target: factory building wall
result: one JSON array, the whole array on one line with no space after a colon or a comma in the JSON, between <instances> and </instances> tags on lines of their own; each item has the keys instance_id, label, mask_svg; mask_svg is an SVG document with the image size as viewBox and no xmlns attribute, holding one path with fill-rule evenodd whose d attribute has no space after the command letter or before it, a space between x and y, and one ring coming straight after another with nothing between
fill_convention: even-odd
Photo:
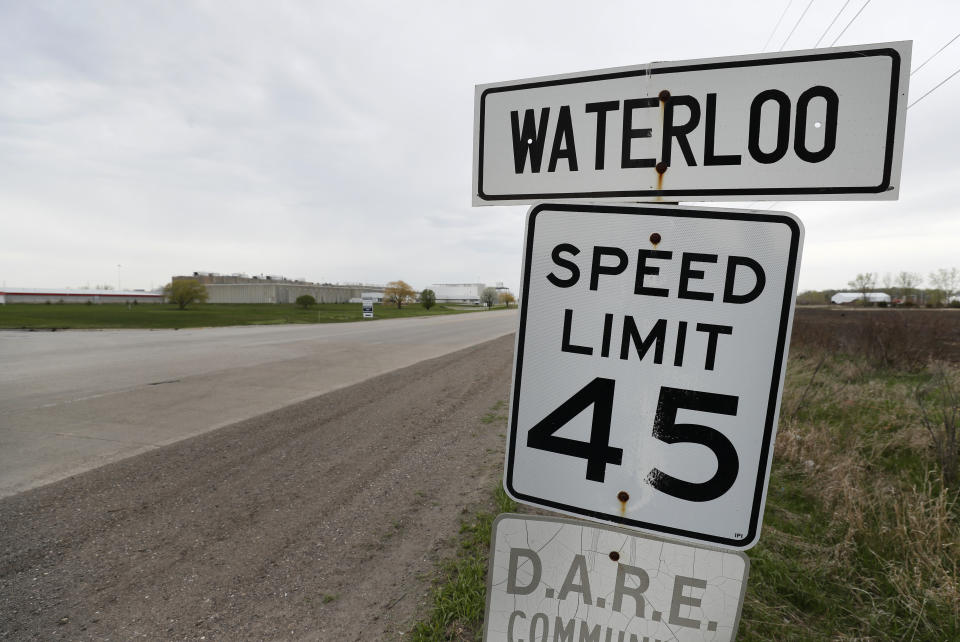
<instances>
[{"instance_id":1,"label":"factory building wall","mask_svg":"<svg viewBox=\"0 0 960 642\"><path fill-rule=\"evenodd\" d=\"M207 303L264 303L293 304L300 295L312 295L318 303L348 303L351 299L360 297L364 287L307 285L276 283L249 283L221 284L214 283L205 285L209 297Z\"/></svg>"},{"instance_id":2,"label":"factory building wall","mask_svg":"<svg viewBox=\"0 0 960 642\"><path fill-rule=\"evenodd\" d=\"M69 292L23 292L15 293L9 292L0 292L0 305L21 303L42 304L85 304L89 302L95 304L118 304L135 303L140 304L163 303L164 299L161 295L146 293L106 293L75 291Z\"/></svg>"}]
</instances>

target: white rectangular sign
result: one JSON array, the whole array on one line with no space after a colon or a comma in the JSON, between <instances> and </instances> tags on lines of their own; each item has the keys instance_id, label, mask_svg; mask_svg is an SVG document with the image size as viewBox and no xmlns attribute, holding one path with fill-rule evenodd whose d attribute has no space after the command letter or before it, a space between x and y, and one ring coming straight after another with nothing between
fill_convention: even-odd
<instances>
[{"instance_id":1,"label":"white rectangular sign","mask_svg":"<svg viewBox=\"0 0 960 642\"><path fill-rule=\"evenodd\" d=\"M517 333L505 473L505 489L518 501L592 519L731 548L750 548L759 537L792 319L803 233L801 222L788 213L662 206L543 204L530 209L526 228L521 316Z\"/></svg>"},{"instance_id":2,"label":"white rectangular sign","mask_svg":"<svg viewBox=\"0 0 960 642\"><path fill-rule=\"evenodd\" d=\"M567 519L503 514L494 523L489 568L484 640L488 642L557 640L609 642L708 641L715 642L732 641L736 636L749 570L749 559L742 553L730 552L639 536L622 530Z\"/></svg>"},{"instance_id":3,"label":"white rectangular sign","mask_svg":"<svg viewBox=\"0 0 960 642\"><path fill-rule=\"evenodd\" d=\"M650 64L476 86L475 103L473 205L497 205L562 200L670 201L898 199L910 63L911 41L869 45Z\"/></svg>"}]
</instances>

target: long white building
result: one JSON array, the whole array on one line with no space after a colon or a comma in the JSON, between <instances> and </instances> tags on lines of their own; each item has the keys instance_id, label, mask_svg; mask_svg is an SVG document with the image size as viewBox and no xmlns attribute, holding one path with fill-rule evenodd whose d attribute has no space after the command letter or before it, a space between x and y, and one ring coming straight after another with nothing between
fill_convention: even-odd
<instances>
[{"instance_id":1,"label":"long white building","mask_svg":"<svg viewBox=\"0 0 960 642\"><path fill-rule=\"evenodd\" d=\"M482 283L434 283L429 288L434 291L437 303L458 303L476 305L480 305L480 296L487 284Z\"/></svg>"},{"instance_id":2,"label":"long white building","mask_svg":"<svg viewBox=\"0 0 960 642\"><path fill-rule=\"evenodd\" d=\"M139 290L67 289L33 288L0 288L0 305L18 303L61 304L72 304L133 303L141 304L148 303L162 303L164 299L162 293Z\"/></svg>"}]
</instances>

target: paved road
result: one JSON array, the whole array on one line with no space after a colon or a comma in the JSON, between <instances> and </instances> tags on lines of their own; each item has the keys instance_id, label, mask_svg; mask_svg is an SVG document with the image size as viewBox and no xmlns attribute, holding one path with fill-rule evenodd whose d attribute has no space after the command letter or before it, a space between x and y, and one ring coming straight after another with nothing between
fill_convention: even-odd
<instances>
[{"instance_id":1,"label":"paved road","mask_svg":"<svg viewBox=\"0 0 960 642\"><path fill-rule=\"evenodd\" d=\"M336 642L409 640L411 620L426 613L436 561L458 555L454 537L465 510L491 509L491 490L501 475L513 340L504 337L398 370L50 484L0 499L0 640L316 640Z\"/></svg>"},{"instance_id":2,"label":"paved road","mask_svg":"<svg viewBox=\"0 0 960 642\"><path fill-rule=\"evenodd\" d=\"M150 331L0 332L0 496L5 496L307 399L430 358L439 356L513 332L517 322L517 311L497 311L439 317L320 325L266 326Z\"/></svg>"}]
</instances>

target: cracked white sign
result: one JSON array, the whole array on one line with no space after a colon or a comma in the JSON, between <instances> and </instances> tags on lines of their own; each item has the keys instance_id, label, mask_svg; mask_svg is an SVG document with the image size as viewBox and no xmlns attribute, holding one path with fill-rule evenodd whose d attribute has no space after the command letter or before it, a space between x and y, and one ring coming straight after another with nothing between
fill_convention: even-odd
<instances>
[{"instance_id":1,"label":"cracked white sign","mask_svg":"<svg viewBox=\"0 0 960 642\"><path fill-rule=\"evenodd\" d=\"M749 560L745 554L663 540L610 527L592 525L564 518L503 514L494 523L489 569L484 639L488 642L594 641L605 642L727 641L735 639L749 570Z\"/></svg>"}]
</instances>

